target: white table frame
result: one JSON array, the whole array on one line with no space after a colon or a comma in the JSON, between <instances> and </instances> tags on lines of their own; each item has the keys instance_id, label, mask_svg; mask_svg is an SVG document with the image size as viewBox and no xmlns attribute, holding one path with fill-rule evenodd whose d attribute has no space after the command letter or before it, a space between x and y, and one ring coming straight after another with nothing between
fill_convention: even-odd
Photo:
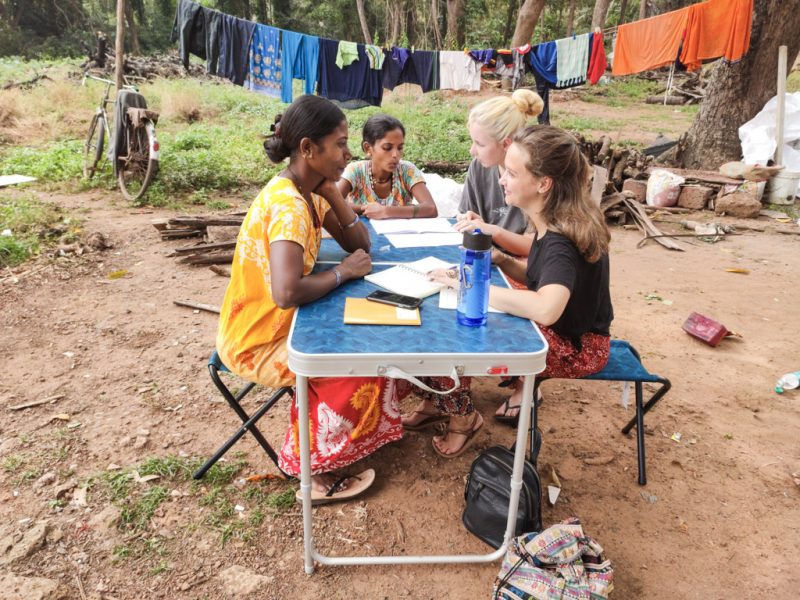
<instances>
[{"instance_id":1,"label":"white table frame","mask_svg":"<svg viewBox=\"0 0 800 600\"><path fill-rule=\"evenodd\" d=\"M301 471L300 486L303 502L304 567L307 574L314 573L314 561L324 565L356 565L478 563L492 562L503 557L513 536L522 482L522 476L527 444L527 433L530 427L531 405L536 374L544 370L547 350L547 343L539 352L498 354L486 353L429 354L373 354L365 355L323 354L313 355L300 353L292 349L291 342L297 316L296 312L289 338L289 367L296 375L296 400L298 408ZM525 375L517 433L507 523L503 544L496 551L485 554L400 556L326 556L317 551L314 543L311 492L310 435L309 428L308 379L312 377L383 376L388 366L395 366L414 376L449 376L455 366L460 376L485 376L496 373L493 369L499 366L505 367L504 375Z\"/></svg>"}]
</instances>

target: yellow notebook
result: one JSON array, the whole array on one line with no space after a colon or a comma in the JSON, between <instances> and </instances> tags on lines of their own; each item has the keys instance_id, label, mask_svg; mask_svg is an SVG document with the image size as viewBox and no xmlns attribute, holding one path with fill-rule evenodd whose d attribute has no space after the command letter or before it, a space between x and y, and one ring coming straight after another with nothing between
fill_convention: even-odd
<instances>
[{"instance_id":1,"label":"yellow notebook","mask_svg":"<svg viewBox=\"0 0 800 600\"><path fill-rule=\"evenodd\" d=\"M345 324L395 325L412 325L419 326L421 322L419 309L406 309L370 301L365 298L356 298L348 297L345 304L344 319Z\"/></svg>"}]
</instances>

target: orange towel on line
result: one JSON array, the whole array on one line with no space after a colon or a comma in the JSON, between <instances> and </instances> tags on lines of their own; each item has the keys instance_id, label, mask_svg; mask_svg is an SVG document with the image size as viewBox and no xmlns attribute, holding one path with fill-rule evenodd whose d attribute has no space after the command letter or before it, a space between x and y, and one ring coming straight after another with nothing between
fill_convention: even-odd
<instances>
[{"instance_id":1,"label":"orange towel on line","mask_svg":"<svg viewBox=\"0 0 800 600\"><path fill-rule=\"evenodd\" d=\"M688 7L689 13L686 35L680 58L689 71L699 69L703 60L715 59L721 57L733 62L742 58L749 49L754 4L753 0L711 0Z\"/></svg>"},{"instance_id":2,"label":"orange towel on line","mask_svg":"<svg viewBox=\"0 0 800 600\"><path fill-rule=\"evenodd\" d=\"M612 75L619 76L637 73L667 65L676 60L689 17L689 7L650 18L619 26L612 67Z\"/></svg>"}]
</instances>

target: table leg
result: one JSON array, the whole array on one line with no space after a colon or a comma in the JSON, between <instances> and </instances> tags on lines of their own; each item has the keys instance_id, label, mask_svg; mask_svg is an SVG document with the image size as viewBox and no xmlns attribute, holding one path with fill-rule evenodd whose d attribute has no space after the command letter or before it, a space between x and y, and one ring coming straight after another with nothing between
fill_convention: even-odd
<instances>
[{"instance_id":1,"label":"table leg","mask_svg":"<svg viewBox=\"0 0 800 600\"><path fill-rule=\"evenodd\" d=\"M310 574L314 571L313 554L314 550L311 493L311 473L308 393L308 380L306 376L297 375L295 400L297 404L299 425L300 451L300 487L303 500L303 524L304 558L305 573Z\"/></svg>"},{"instance_id":2,"label":"table leg","mask_svg":"<svg viewBox=\"0 0 800 600\"><path fill-rule=\"evenodd\" d=\"M511 482L511 493L509 504L507 526L503 547L507 547L510 542L515 535L515 528L522 482L527 442L527 434L530 427L531 409L535 379L535 375L525 375L517 431L516 443Z\"/></svg>"}]
</instances>

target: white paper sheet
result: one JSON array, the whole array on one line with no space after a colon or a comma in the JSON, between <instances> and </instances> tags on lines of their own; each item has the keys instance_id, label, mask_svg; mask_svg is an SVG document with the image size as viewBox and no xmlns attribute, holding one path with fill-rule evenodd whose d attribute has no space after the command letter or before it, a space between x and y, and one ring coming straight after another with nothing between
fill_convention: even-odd
<instances>
[{"instance_id":1,"label":"white paper sheet","mask_svg":"<svg viewBox=\"0 0 800 600\"><path fill-rule=\"evenodd\" d=\"M0 187L4 187L21 183L25 183L34 181L38 180L36 178L22 175L9 175L5 176L0 176Z\"/></svg>"},{"instance_id":2,"label":"white paper sheet","mask_svg":"<svg viewBox=\"0 0 800 600\"><path fill-rule=\"evenodd\" d=\"M454 231L452 224L446 219L442 218L417 218L413 219L374 219L370 221L371 224L376 233L385 235L392 234L411 234L434 233L450 233Z\"/></svg>"},{"instance_id":3,"label":"white paper sheet","mask_svg":"<svg viewBox=\"0 0 800 600\"><path fill-rule=\"evenodd\" d=\"M392 245L397 248L425 247L440 246L457 246L462 244L463 238L463 234L458 232L450 233L421 233L387 234L386 237Z\"/></svg>"},{"instance_id":4,"label":"white paper sheet","mask_svg":"<svg viewBox=\"0 0 800 600\"><path fill-rule=\"evenodd\" d=\"M456 289L450 288L444 288L440 290L439 299L439 309L455 310L457 309L458 299L458 293ZM489 312L496 313L504 313L504 312L489 306Z\"/></svg>"}]
</instances>

